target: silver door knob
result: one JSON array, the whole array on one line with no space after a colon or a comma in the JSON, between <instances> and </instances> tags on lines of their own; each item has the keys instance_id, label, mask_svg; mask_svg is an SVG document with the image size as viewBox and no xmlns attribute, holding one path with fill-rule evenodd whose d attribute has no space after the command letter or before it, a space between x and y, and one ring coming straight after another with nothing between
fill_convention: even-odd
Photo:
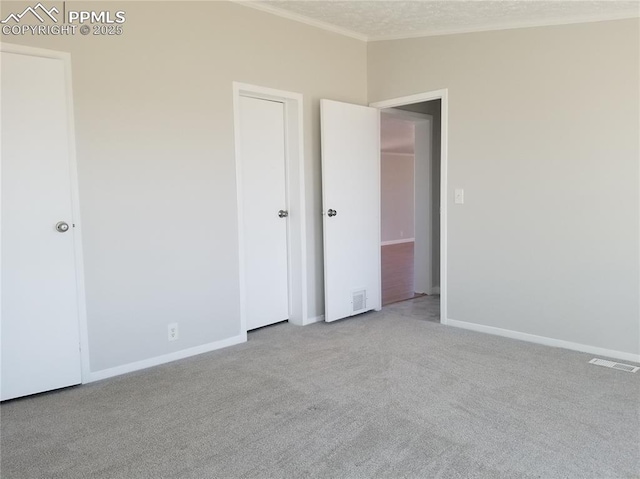
<instances>
[{"instance_id":1,"label":"silver door knob","mask_svg":"<svg viewBox=\"0 0 640 479\"><path fill-rule=\"evenodd\" d=\"M333 209L329 209L327 213L329 217L333 217L337 215L337 211Z\"/></svg>"},{"instance_id":2,"label":"silver door knob","mask_svg":"<svg viewBox=\"0 0 640 479\"><path fill-rule=\"evenodd\" d=\"M278 215L280 218L284 218L288 217L288 211L284 210L279 210Z\"/></svg>"},{"instance_id":3,"label":"silver door knob","mask_svg":"<svg viewBox=\"0 0 640 479\"><path fill-rule=\"evenodd\" d=\"M55 226L55 227L58 232L63 233L69 230L69 226L66 222L60 221Z\"/></svg>"}]
</instances>

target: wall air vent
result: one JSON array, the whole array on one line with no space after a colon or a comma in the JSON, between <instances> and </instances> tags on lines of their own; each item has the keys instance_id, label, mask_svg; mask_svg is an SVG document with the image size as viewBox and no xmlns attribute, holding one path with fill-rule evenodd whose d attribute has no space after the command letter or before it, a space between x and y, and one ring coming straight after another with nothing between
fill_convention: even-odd
<instances>
[{"instance_id":1,"label":"wall air vent","mask_svg":"<svg viewBox=\"0 0 640 479\"><path fill-rule=\"evenodd\" d=\"M357 313L366 311L366 290L360 290L352 292L352 313Z\"/></svg>"},{"instance_id":2,"label":"wall air vent","mask_svg":"<svg viewBox=\"0 0 640 479\"><path fill-rule=\"evenodd\" d=\"M596 365L624 371L634 373L640 370L640 367L630 365L601 359L595 358L591 360L588 363Z\"/></svg>"}]
</instances>

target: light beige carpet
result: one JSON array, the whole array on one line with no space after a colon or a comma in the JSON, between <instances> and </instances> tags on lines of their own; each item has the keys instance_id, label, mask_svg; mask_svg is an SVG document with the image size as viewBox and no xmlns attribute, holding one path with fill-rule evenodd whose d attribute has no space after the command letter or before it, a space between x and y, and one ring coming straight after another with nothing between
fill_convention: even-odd
<instances>
[{"instance_id":1,"label":"light beige carpet","mask_svg":"<svg viewBox=\"0 0 640 479\"><path fill-rule=\"evenodd\" d=\"M371 313L330 324L321 323L301 328L284 323L251 333L246 344L93 384L6 403L1 406L1 479L50 478L404 478L565 478L585 479L630 478L639 476L640 421L639 416L640 376L586 364L592 356L447 327L423 320L438 313L432 297L392 305L380 313Z\"/></svg>"}]
</instances>

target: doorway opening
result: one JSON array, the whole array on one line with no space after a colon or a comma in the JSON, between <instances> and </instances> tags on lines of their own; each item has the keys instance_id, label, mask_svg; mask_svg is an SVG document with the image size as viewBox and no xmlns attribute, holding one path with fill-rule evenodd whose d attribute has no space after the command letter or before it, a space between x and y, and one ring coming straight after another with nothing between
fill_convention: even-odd
<instances>
[{"instance_id":1,"label":"doorway opening","mask_svg":"<svg viewBox=\"0 0 640 479\"><path fill-rule=\"evenodd\" d=\"M322 186L325 302L325 321L330 322L372 310L382 310L381 259L381 239L380 124L381 110L392 108L404 115L416 115L415 112L401 110L396 108L440 99L440 164L439 183L440 187L439 230L439 290L441 300L435 317L447 325L447 283L446 279L447 251L447 118L448 112L447 89L373 103L368 107L324 99L320 101L321 115ZM429 242L432 233L423 234L424 228L431 228L430 208L425 206L424 215L414 213L414 260L413 292L437 293L433 279L433 268L414 267L419 255L423 255L422 260L432 262L431 247L420 247L419 242ZM417 141L413 148L425 148L427 135L413 133ZM419 194L433 194L423 189L414 194L414 203L423 207L429 199L421 202ZM416 170L414 178L427 178L428 173ZM429 125L428 121L422 119L415 125ZM418 304L419 298L408 304Z\"/></svg>"},{"instance_id":2,"label":"doorway opening","mask_svg":"<svg viewBox=\"0 0 640 479\"><path fill-rule=\"evenodd\" d=\"M382 306L408 300L425 309L426 319L446 323L444 294L441 302L441 284L446 284L440 271L446 271L442 265L446 263L446 244L443 240L446 233L446 90L392 100L370 105L380 109L380 119L381 249Z\"/></svg>"}]
</instances>

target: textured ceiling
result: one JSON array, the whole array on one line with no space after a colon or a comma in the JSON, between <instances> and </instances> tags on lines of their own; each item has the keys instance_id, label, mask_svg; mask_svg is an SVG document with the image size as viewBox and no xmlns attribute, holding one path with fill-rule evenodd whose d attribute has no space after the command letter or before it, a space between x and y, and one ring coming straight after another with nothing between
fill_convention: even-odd
<instances>
[{"instance_id":1,"label":"textured ceiling","mask_svg":"<svg viewBox=\"0 0 640 479\"><path fill-rule=\"evenodd\" d=\"M262 0L243 3L304 21L308 20L321 26L364 39L372 40L475 31L591 21L640 16L640 0L621 1L615 0L470 0L423 0L419 1L385 0L372 1L316 0Z\"/></svg>"}]
</instances>

